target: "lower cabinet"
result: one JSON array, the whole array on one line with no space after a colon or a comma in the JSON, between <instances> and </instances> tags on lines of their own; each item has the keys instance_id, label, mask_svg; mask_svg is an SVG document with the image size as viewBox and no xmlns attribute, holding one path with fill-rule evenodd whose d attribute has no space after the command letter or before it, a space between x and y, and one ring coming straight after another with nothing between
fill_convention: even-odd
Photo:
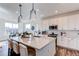
<instances>
[{"instance_id":1,"label":"lower cabinet","mask_svg":"<svg viewBox=\"0 0 79 59\"><path fill-rule=\"evenodd\" d=\"M76 38L76 49L79 50L79 38Z\"/></svg>"},{"instance_id":2,"label":"lower cabinet","mask_svg":"<svg viewBox=\"0 0 79 59\"><path fill-rule=\"evenodd\" d=\"M62 38L58 38L57 41L57 45L60 46L71 49L75 50L79 50L79 38L77 36L77 38L65 37L60 37Z\"/></svg>"},{"instance_id":3,"label":"lower cabinet","mask_svg":"<svg viewBox=\"0 0 79 59\"><path fill-rule=\"evenodd\" d=\"M77 49L76 44L76 39L72 38L71 37L69 41L68 39L68 48L76 50Z\"/></svg>"},{"instance_id":4,"label":"lower cabinet","mask_svg":"<svg viewBox=\"0 0 79 59\"><path fill-rule=\"evenodd\" d=\"M51 42L42 48L40 49L36 49L36 56L54 56L56 53L56 47L55 40L52 40Z\"/></svg>"},{"instance_id":5,"label":"lower cabinet","mask_svg":"<svg viewBox=\"0 0 79 59\"><path fill-rule=\"evenodd\" d=\"M64 47L68 47L68 38L64 37L60 36L62 37L58 37L57 40L57 45L60 46Z\"/></svg>"}]
</instances>

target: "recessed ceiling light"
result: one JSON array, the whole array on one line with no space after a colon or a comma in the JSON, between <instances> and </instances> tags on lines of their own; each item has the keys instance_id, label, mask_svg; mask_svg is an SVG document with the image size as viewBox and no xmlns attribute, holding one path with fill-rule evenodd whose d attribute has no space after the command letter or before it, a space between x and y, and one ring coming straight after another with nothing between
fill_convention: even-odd
<instances>
[{"instance_id":1,"label":"recessed ceiling light","mask_svg":"<svg viewBox=\"0 0 79 59\"><path fill-rule=\"evenodd\" d=\"M57 13L58 13L58 10L54 11Z\"/></svg>"}]
</instances>

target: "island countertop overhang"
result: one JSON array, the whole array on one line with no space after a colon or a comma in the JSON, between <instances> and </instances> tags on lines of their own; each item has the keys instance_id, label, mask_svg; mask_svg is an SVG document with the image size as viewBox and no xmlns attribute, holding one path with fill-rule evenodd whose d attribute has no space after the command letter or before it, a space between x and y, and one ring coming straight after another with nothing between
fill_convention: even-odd
<instances>
[{"instance_id":1,"label":"island countertop overhang","mask_svg":"<svg viewBox=\"0 0 79 59\"><path fill-rule=\"evenodd\" d=\"M39 37L38 39L38 37L34 37L30 42L29 39L30 38L21 38L21 39L17 37L15 37L9 38L13 41L15 41L24 45L27 46L37 49L41 49L47 45L52 41L56 39L56 38L44 36L43 37Z\"/></svg>"}]
</instances>

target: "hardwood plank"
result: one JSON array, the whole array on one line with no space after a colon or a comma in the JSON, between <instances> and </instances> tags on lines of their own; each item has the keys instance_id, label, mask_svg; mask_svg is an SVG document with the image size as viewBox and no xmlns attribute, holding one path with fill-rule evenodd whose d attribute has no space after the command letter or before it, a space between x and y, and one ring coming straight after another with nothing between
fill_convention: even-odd
<instances>
[{"instance_id":1,"label":"hardwood plank","mask_svg":"<svg viewBox=\"0 0 79 59\"><path fill-rule=\"evenodd\" d=\"M68 49L66 48L57 46L57 51L56 56L79 56L79 51L75 50Z\"/></svg>"}]
</instances>

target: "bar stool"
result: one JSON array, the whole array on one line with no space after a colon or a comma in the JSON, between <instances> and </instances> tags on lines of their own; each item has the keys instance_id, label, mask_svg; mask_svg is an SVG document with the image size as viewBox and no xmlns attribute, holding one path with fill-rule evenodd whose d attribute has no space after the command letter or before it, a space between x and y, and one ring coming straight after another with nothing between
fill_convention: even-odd
<instances>
[{"instance_id":1,"label":"bar stool","mask_svg":"<svg viewBox=\"0 0 79 59\"><path fill-rule=\"evenodd\" d=\"M20 56L28 56L27 46L23 45L24 44L19 44L20 50Z\"/></svg>"},{"instance_id":2,"label":"bar stool","mask_svg":"<svg viewBox=\"0 0 79 59\"><path fill-rule=\"evenodd\" d=\"M12 40L8 40L8 56L12 56L13 52L13 45Z\"/></svg>"},{"instance_id":3,"label":"bar stool","mask_svg":"<svg viewBox=\"0 0 79 59\"><path fill-rule=\"evenodd\" d=\"M15 56L19 56L20 55L19 46L19 42L13 41L12 40L13 44L13 48L14 54Z\"/></svg>"}]
</instances>

